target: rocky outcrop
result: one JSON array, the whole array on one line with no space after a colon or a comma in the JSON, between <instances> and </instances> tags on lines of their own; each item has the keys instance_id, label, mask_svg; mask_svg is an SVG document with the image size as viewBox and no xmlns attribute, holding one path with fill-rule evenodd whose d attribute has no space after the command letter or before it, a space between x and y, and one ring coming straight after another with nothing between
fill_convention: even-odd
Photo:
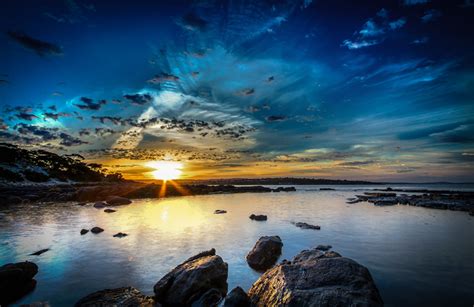
<instances>
[{"instance_id":1,"label":"rocky outcrop","mask_svg":"<svg viewBox=\"0 0 474 307\"><path fill-rule=\"evenodd\" d=\"M124 288L108 289L95 292L88 295L79 300L75 305L77 307L94 307L105 306L126 307L135 306L144 307L161 306L155 303L152 297L145 296L138 290L132 287L122 287Z\"/></svg>"},{"instance_id":2,"label":"rocky outcrop","mask_svg":"<svg viewBox=\"0 0 474 307\"><path fill-rule=\"evenodd\" d=\"M327 251L333 247L330 245L318 245L315 249L323 251Z\"/></svg>"},{"instance_id":3,"label":"rocky outcrop","mask_svg":"<svg viewBox=\"0 0 474 307\"><path fill-rule=\"evenodd\" d=\"M274 192L292 192L296 191L296 188L294 187L276 187L278 188L271 190Z\"/></svg>"},{"instance_id":4,"label":"rocky outcrop","mask_svg":"<svg viewBox=\"0 0 474 307\"><path fill-rule=\"evenodd\" d=\"M26 295L34 289L36 285L36 280L33 279L38 271L38 266L31 262L22 262L18 263L11 263L0 267L0 306L7 305L15 301Z\"/></svg>"},{"instance_id":5,"label":"rocky outcrop","mask_svg":"<svg viewBox=\"0 0 474 307\"><path fill-rule=\"evenodd\" d=\"M93 227L90 231L95 234L96 234L100 233L104 231L105 230L101 228L96 226L97 227Z\"/></svg>"},{"instance_id":6,"label":"rocky outcrop","mask_svg":"<svg viewBox=\"0 0 474 307\"><path fill-rule=\"evenodd\" d=\"M293 222L293 224L297 227L304 229L320 230L321 227L318 225L313 225L303 222Z\"/></svg>"},{"instance_id":7,"label":"rocky outcrop","mask_svg":"<svg viewBox=\"0 0 474 307\"><path fill-rule=\"evenodd\" d=\"M249 298L246 292L240 287L237 287L230 291L226 298L223 306L226 307L250 307L251 303Z\"/></svg>"},{"instance_id":8,"label":"rocky outcrop","mask_svg":"<svg viewBox=\"0 0 474 307\"><path fill-rule=\"evenodd\" d=\"M256 243L252 250L247 254L246 259L249 266L255 270L260 271L264 271L272 267L276 262L281 254L283 244L279 236L264 236L259 239Z\"/></svg>"},{"instance_id":9,"label":"rocky outcrop","mask_svg":"<svg viewBox=\"0 0 474 307\"><path fill-rule=\"evenodd\" d=\"M114 206L127 205L132 203L133 202L129 199L124 197L116 196L111 196L106 199L106 203L110 206Z\"/></svg>"},{"instance_id":10,"label":"rocky outcrop","mask_svg":"<svg viewBox=\"0 0 474 307\"><path fill-rule=\"evenodd\" d=\"M227 287L228 265L215 252L215 248L211 250L199 253L185 261L163 277L154 285L155 300L163 305L178 306L189 306L198 301L208 301L212 297L216 298L216 293L220 293L221 299L227 294ZM213 289L217 290L208 292Z\"/></svg>"},{"instance_id":11,"label":"rocky outcrop","mask_svg":"<svg viewBox=\"0 0 474 307\"><path fill-rule=\"evenodd\" d=\"M257 306L383 306L383 302L372 278L367 268L348 258L343 257L335 252L328 252L324 253L316 249L301 251L291 262L285 261L264 273L253 285L249 291L249 296L253 304Z\"/></svg>"},{"instance_id":12,"label":"rocky outcrop","mask_svg":"<svg viewBox=\"0 0 474 307\"><path fill-rule=\"evenodd\" d=\"M248 217L252 220L259 221L265 221L267 220L267 216L265 215L258 215L252 214Z\"/></svg>"},{"instance_id":13,"label":"rocky outcrop","mask_svg":"<svg viewBox=\"0 0 474 307\"><path fill-rule=\"evenodd\" d=\"M387 189L388 192L367 192L362 195L356 195L356 198L351 198L346 201L351 204L365 201L373 204L376 206L390 206L399 204L437 209L453 210L458 211L469 211L474 210L474 193L472 192L441 191L413 190L401 190ZM425 193L412 195L402 194L398 195L394 191L409 191L415 193Z\"/></svg>"}]
</instances>

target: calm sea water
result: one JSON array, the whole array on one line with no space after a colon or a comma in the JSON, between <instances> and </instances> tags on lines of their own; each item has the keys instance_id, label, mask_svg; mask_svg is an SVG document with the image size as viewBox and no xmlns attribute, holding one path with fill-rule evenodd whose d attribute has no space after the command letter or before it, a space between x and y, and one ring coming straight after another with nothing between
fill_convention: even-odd
<instances>
[{"instance_id":1,"label":"calm sea water","mask_svg":"<svg viewBox=\"0 0 474 307\"><path fill-rule=\"evenodd\" d=\"M29 260L38 263L37 288L18 304L47 300L52 306L69 306L85 295L97 290L131 285L151 296L154 284L166 273L187 258L201 251L216 248L217 252L229 265L229 290L238 284L247 290L260 275L248 267L244 257L261 235L279 235L284 242L282 259L290 259L302 250L321 244L331 244L334 250L368 267L387 306L472 306L474 302L474 218L465 213L404 206L376 207L366 203L346 204L345 199L373 187L361 186L331 186L337 191L319 191L320 186L299 186L297 192L286 193L240 194L182 197L157 200L138 200L128 206L119 207L116 213L109 214L90 206L82 207L71 204L40 204L0 209L0 264ZM299 229L291 224L292 220L321 225L321 231ZM79 230L99 226L105 229L104 233L80 235ZM268 215L268 222L253 222L247 217L252 213ZM472 190L472 185L454 187L438 185L437 188ZM52 249L40 256L28 256L43 247ZM121 239L112 237L116 232L124 232L130 235ZM213 215L215 209L228 210L227 214Z\"/></svg>"}]
</instances>

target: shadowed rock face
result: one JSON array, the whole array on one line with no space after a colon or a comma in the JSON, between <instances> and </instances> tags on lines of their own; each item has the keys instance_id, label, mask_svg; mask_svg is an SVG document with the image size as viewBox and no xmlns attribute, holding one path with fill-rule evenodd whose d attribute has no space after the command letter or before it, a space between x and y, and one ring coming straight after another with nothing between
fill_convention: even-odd
<instances>
[{"instance_id":1,"label":"shadowed rock face","mask_svg":"<svg viewBox=\"0 0 474 307\"><path fill-rule=\"evenodd\" d=\"M264 236L258 240L253 248L248 254L246 258L248 263L250 267L258 271L264 271L272 267L276 262L281 254L283 244L279 236Z\"/></svg>"},{"instance_id":2,"label":"shadowed rock face","mask_svg":"<svg viewBox=\"0 0 474 307\"><path fill-rule=\"evenodd\" d=\"M314 249L303 251L294 258L292 262L284 262L264 273L253 285L249 291L249 296L253 304L257 306L383 306L383 302L367 268L348 258L342 257L337 252L322 252Z\"/></svg>"},{"instance_id":3,"label":"shadowed rock face","mask_svg":"<svg viewBox=\"0 0 474 307\"><path fill-rule=\"evenodd\" d=\"M175 268L156 283L154 287L155 297L156 301L166 306L190 306L194 303L200 301L209 301L212 293L212 301L216 300L216 294L220 294L220 300L227 294L227 287L228 265L223 261L221 257L215 254L215 250L211 249L190 258Z\"/></svg>"},{"instance_id":4,"label":"shadowed rock face","mask_svg":"<svg viewBox=\"0 0 474 307\"><path fill-rule=\"evenodd\" d=\"M38 266L31 262L21 262L19 263L11 263L0 267L0 305L6 305L19 299L34 289L36 285L36 281L32 278L38 273Z\"/></svg>"},{"instance_id":5,"label":"shadowed rock face","mask_svg":"<svg viewBox=\"0 0 474 307\"><path fill-rule=\"evenodd\" d=\"M108 289L95 292L88 295L78 301L75 305L77 307L87 307L110 306L124 307L135 306L145 307L146 306L160 306L160 304L156 304L152 298L144 295L138 290L132 287L122 287L124 288Z\"/></svg>"},{"instance_id":6,"label":"shadowed rock face","mask_svg":"<svg viewBox=\"0 0 474 307\"><path fill-rule=\"evenodd\" d=\"M228 294L224 303L224 307L250 307L251 303L249 298L246 292L240 287L236 287Z\"/></svg>"}]
</instances>

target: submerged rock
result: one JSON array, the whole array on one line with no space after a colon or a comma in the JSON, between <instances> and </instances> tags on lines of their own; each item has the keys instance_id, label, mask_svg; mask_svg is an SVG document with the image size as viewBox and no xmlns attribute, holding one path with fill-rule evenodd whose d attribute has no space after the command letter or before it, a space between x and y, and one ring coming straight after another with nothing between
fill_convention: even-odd
<instances>
[{"instance_id":1,"label":"submerged rock","mask_svg":"<svg viewBox=\"0 0 474 307\"><path fill-rule=\"evenodd\" d=\"M292 223L297 227L304 229L307 229L320 230L321 227L318 225L313 225L303 222L296 222Z\"/></svg>"},{"instance_id":2,"label":"submerged rock","mask_svg":"<svg viewBox=\"0 0 474 307\"><path fill-rule=\"evenodd\" d=\"M105 209L104 212L107 213L112 213L116 212L116 210L110 209Z\"/></svg>"},{"instance_id":3,"label":"submerged rock","mask_svg":"<svg viewBox=\"0 0 474 307\"><path fill-rule=\"evenodd\" d=\"M248 217L252 220L259 221L265 221L267 220L267 216L265 215L258 215L252 214Z\"/></svg>"},{"instance_id":4,"label":"submerged rock","mask_svg":"<svg viewBox=\"0 0 474 307\"><path fill-rule=\"evenodd\" d=\"M284 262L266 272L254 283L249 291L249 296L253 304L257 306L383 306L383 301L367 268L348 258L343 257L336 252L328 252L324 253L315 249L302 251L290 262Z\"/></svg>"},{"instance_id":5,"label":"submerged rock","mask_svg":"<svg viewBox=\"0 0 474 307\"><path fill-rule=\"evenodd\" d=\"M101 201L94 203L93 207L97 209L101 209L106 207L108 205L105 202Z\"/></svg>"},{"instance_id":6,"label":"submerged rock","mask_svg":"<svg viewBox=\"0 0 474 307\"><path fill-rule=\"evenodd\" d=\"M81 229L80 234L83 235L84 235L90 231L87 229Z\"/></svg>"},{"instance_id":7,"label":"submerged rock","mask_svg":"<svg viewBox=\"0 0 474 307\"><path fill-rule=\"evenodd\" d=\"M7 305L21 298L33 290L36 285L36 280L32 279L38 273L38 266L31 262L21 262L19 263L10 263L0 267L0 306Z\"/></svg>"},{"instance_id":8,"label":"submerged rock","mask_svg":"<svg viewBox=\"0 0 474 307\"><path fill-rule=\"evenodd\" d=\"M31 255L38 256L50 250L49 248L45 248L47 249L42 249L33 253L29 254Z\"/></svg>"},{"instance_id":9,"label":"submerged rock","mask_svg":"<svg viewBox=\"0 0 474 307\"><path fill-rule=\"evenodd\" d=\"M246 292L240 287L237 287L233 289L233 290L229 292L226 298L223 306L226 307L249 307L251 306L251 302Z\"/></svg>"},{"instance_id":10,"label":"submerged rock","mask_svg":"<svg viewBox=\"0 0 474 307\"><path fill-rule=\"evenodd\" d=\"M272 267L276 262L281 254L283 244L279 236L264 236L259 239L256 243L252 250L247 254L246 259L250 267L258 271L264 271Z\"/></svg>"},{"instance_id":11,"label":"submerged rock","mask_svg":"<svg viewBox=\"0 0 474 307\"><path fill-rule=\"evenodd\" d=\"M330 245L318 245L315 249L323 251L327 251L333 247Z\"/></svg>"},{"instance_id":12,"label":"submerged rock","mask_svg":"<svg viewBox=\"0 0 474 307\"><path fill-rule=\"evenodd\" d=\"M224 214L228 212L225 210L218 210L220 209L216 210L215 209L214 214Z\"/></svg>"},{"instance_id":13,"label":"submerged rock","mask_svg":"<svg viewBox=\"0 0 474 307\"><path fill-rule=\"evenodd\" d=\"M128 234L120 232L114 235L113 236L113 237L122 238L128 236Z\"/></svg>"},{"instance_id":14,"label":"submerged rock","mask_svg":"<svg viewBox=\"0 0 474 307\"><path fill-rule=\"evenodd\" d=\"M142 307L149 306L160 306L159 304L155 305L153 298L144 295L138 290L132 287L122 287L124 288L108 289L95 292L88 295L79 300L75 305L77 307L93 307L106 306L125 307L138 306Z\"/></svg>"},{"instance_id":15,"label":"submerged rock","mask_svg":"<svg viewBox=\"0 0 474 307\"><path fill-rule=\"evenodd\" d=\"M116 196L111 196L106 199L107 204L111 205L109 206L114 206L127 205L132 203L133 202L129 199L124 197Z\"/></svg>"},{"instance_id":16,"label":"submerged rock","mask_svg":"<svg viewBox=\"0 0 474 307\"><path fill-rule=\"evenodd\" d=\"M200 300L207 293L207 300L210 295L209 290L214 289L218 291L212 291L213 298L218 292L222 298L226 296L227 290L228 265L223 261L221 257L215 254L215 248L211 250L202 252L190 258L175 268L158 281L154 286L155 300L163 305L178 306L190 306L195 302Z\"/></svg>"},{"instance_id":17,"label":"submerged rock","mask_svg":"<svg viewBox=\"0 0 474 307\"><path fill-rule=\"evenodd\" d=\"M97 227L93 227L90 231L95 234L96 234L100 233L104 231L105 230L101 228L96 226Z\"/></svg>"}]
</instances>

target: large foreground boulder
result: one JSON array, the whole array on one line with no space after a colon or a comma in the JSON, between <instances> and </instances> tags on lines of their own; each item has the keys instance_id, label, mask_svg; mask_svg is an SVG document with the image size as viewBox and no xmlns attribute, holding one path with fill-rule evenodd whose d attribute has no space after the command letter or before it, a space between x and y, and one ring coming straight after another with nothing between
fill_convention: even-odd
<instances>
[{"instance_id":1,"label":"large foreground boulder","mask_svg":"<svg viewBox=\"0 0 474 307\"><path fill-rule=\"evenodd\" d=\"M79 300L75 305L77 307L91 307L108 306L123 307L138 306L142 307L155 306L161 306L155 303L152 297L145 296L138 290L132 287L122 287L124 288L108 289L95 292L88 295Z\"/></svg>"},{"instance_id":2,"label":"large foreground boulder","mask_svg":"<svg viewBox=\"0 0 474 307\"><path fill-rule=\"evenodd\" d=\"M38 266L31 262L21 262L19 263L11 263L0 267L0 306L6 305L19 299L33 290L36 285L36 281L32 278L38 273Z\"/></svg>"},{"instance_id":3,"label":"large foreground boulder","mask_svg":"<svg viewBox=\"0 0 474 307\"><path fill-rule=\"evenodd\" d=\"M216 301L216 294L220 295L220 300L227 294L227 287L228 265L223 261L221 257L215 254L215 249L212 249L201 253L190 258L175 268L156 283L154 287L155 299L158 302L166 306L190 306L196 302L209 302L210 299Z\"/></svg>"},{"instance_id":4,"label":"large foreground boulder","mask_svg":"<svg viewBox=\"0 0 474 307\"><path fill-rule=\"evenodd\" d=\"M302 251L291 262L285 261L263 274L253 285L249 291L249 296L253 304L257 306L383 306L383 302L367 268L348 258L343 257L335 252L322 252L315 249Z\"/></svg>"},{"instance_id":5,"label":"large foreground boulder","mask_svg":"<svg viewBox=\"0 0 474 307\"><path fill-rule=\"evenodd\" d=\"M258 271L264 271L272 267L276 262L281 254L283 244L279 236L263 236L258 240L253 248L246 257L246 259L250 267Z\"/></svg>"}]
</instances>

